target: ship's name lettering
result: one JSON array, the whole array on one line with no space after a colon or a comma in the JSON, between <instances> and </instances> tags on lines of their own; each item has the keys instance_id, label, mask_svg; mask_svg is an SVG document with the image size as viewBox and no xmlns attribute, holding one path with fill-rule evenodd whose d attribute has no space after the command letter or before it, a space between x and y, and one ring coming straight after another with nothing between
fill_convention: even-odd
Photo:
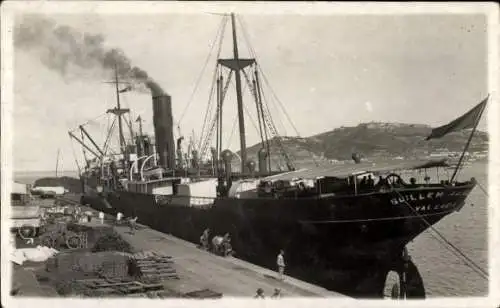
<instances>
[{"instance_id":1,"label":"ship's name lettering","mask_svg":"<svg viewBox=\"0 0 500 308\"><path fill-rule=\"evenodd\" d=\"M411 193L401 194L391 199L391 205L398 205L407 202L415 201L432 200L440 199L445 196L448 197L468 196L468 191L452 191L446 193L442 192L438 192L416 193Z\"/></svg>"},{"instance_id":2,"label":"ship's name lettering","mask_svg":"<svg viewBox=\"0 0 500 308\"><path fill-rule=\"evenodd\" d=\"M438 192L416 193L411 193L401 194L391 199L391 205L397 205L402 204L407 202L440 199L445 196L448 197L467 196L469 191L453 191L445 193L443 192Z\"/></svg>"},{"instance_id":3,"label":"ship's name lettering","mask_svg":"<svg viewBox=\"0 0 500 308\"><path fill-rule=\"evenodd\" d=\"M424 212L438 210L444 210L449 209L455 207L455 203L453 202L448 202L450 203L438 204L430 204L417 206L416 205L414 209L418 212Z\"/></svg>"},{"instance_id":4,"label":"ship's name lettering","mask_svg":"<svg viewBox=\"0 0 500 308\"><path fill-rule=\"evenodd\" d=\"M441 192L430 192L426 193L418 193L402 194L398 196L391 199L391 204L393 205L397 205L408 202L413 201L419 201L433 199L439 199L443 197L445 193Z\"/></svg>"}]
</instances>

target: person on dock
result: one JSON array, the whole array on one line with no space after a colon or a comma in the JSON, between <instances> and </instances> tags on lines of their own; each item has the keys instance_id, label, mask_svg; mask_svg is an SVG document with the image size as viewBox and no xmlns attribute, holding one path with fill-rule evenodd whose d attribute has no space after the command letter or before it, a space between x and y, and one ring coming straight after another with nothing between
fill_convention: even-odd
<instances>
[{"instance_id":1,"label":"person on dock","mask_svg":"<svg viewBox=\"0 0 500 308\"><path fill-rule=\"evenodd\" d=\"M224 256L227 256L232 254L233 253L232 248L231 242L231 238L228 232L224 235L223 244L222 242L223 248L223 252Z\"/></svg>"},{"instance_id":2,"label":"person on dock","mask_svg":"<svg viewBox=\"0 0 500 308\"><path fill-rule=\"evenodd\" d=\"M284 279L285 262L284 257L284 251L282 250L280 250L280 252L277 257L277 263L279 276L279 280L283 281Z\"/></svg>"},{"instance_id":3,"label":"person on dock","mask_svg":"<svg viewBox=\"0 0 500 308\"><path fill-rule=\"evenodd\" d=\"M101 222L101 224L104 224L104 220L105 216L103 212L101 212L103 211L99 212L99 218Z\"/></svg>"},{"instance_id":4,"label":"person on dock","mask_svg":"<svg viewBox=\"0 0 500 308\"><path fill-rule=\"evenodd\" d=\"M200 242L201 248L205 250L209 250L209 244L210 230L208 227L207 230L206 228L200 238Z\"/></svg>"},{"instance_id":5,"label":"person on dock","mask_svg":"<svg viewBox=\"0 0 500 308\"><path fill-rule=\"evenodd\" d=\"M262 288L258 288L256 292L256 296L255 294L254 298L260 298L264 299L265 298L264 295L264 290Z\"/></svg>"},{"instance_id":6,"label":"person on dock","mask_svg":"<svg viewBox=\"0 0 500 308\"><path fill-rule=\"evenodd\" d=\"M129 218L128 220L128 224L130 229L129 233L131 234L135 234L136 226L136 222L138 218L136 215L134 218Z\"/></svg>"},{"instance_id":7,"label":"person on dock","mask_svg":"<svg viewBox=\"0 0 500 308\"><path fill-rule=\"evenodd\" d=\"M78 206L75 206L74 216L74 220L78 222L81 222L82 218L81 219L82 215L82 212L80 206L76 205Z\"/></svg>"},{"instance_id":8,"label":"person on dock","mask_svg":"<svg viewBox=\"0 0 500 308\"><path fill-rule=\"evenodd\" d=\"M271 298L275 299L280 298L282 297L281 290L282 289L276 288L275 287L274 292L271 297Z\"/></svg>"},{"instance_id":9,"label":"person on dock","mask_svg":"<svg viewBox=\"0 0 500 308\"><path fill-rule=\"evenodd\" d=\"M116 224L120 224L124 215L122 214L124 213L118 212L116 216Z\"/></svg>"}]
</instances>

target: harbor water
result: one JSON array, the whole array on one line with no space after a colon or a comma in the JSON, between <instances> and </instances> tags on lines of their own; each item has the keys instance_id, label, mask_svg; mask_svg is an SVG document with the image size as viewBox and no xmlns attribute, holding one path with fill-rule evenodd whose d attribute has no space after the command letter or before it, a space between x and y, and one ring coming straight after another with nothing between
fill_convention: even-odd
<instances>
[{"instance_id":1,"label":"harbor water","mask_svg":"<svg viewBox=\"0 0 500 308\"><path fill-rule=\"evenodd\" d=\"M414 240L408 247L413 260L418 267L424 281L428 297L457 296L488 296L488 282L447 249L432 236L433 232L428 230ZM460 212L450 214L434 226L443 236L483 269L488 271L488 198L479 186L480 184L487 192L488 162L475 162L465 166L459 175L459 179L463 180L475 177L478 182L478 186L472 191Z\"/></svg>"},{"instance_id":2,"label":"harbor water","mask_svg":"<svg viewBox=\"0 0 500 308\"><path fill-rule=\"evenodd\" d=\"M433 232L429 230L415 239L408 247L413 260L418 267L423 279L428 297L471 296L486 296L488 292L488 282L468 266L452 252L432 236ZM487 197L480 187L476 187L472 192L460 212L450 214L433 227L438 231L472 260L486 270L488 269L488 211ZM458 179L469 179L474 176L480 185L487 190L488 162L475 162L465 166ZM54 176L54 172L19 172L14 175L15 180L22 183L31 184L38 178L50 176ZM73 172L59 174L66 176L78 176Z\"/></svg>"}]
</instances>

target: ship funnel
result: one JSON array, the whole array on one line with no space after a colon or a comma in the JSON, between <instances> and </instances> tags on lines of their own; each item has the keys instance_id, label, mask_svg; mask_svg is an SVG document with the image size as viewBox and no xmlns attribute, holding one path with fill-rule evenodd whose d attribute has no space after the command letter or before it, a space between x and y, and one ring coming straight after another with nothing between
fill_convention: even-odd
<instances>
[{"instance_id":1,"label":"ship funnel","mask_svg":"<svg viewBox=\"0 0 500 308\"><path fill-rule=\"evenodd\" d=\"M258 162L259 172L262 173L267 173L267 158L268 154L266 149L265 148L261 148L258 153Z\"/></svg>"},{"instance_id":2,"label":"ship funnel","mask_svg":"<svg viewBox=\"0 0 500 308\"><path fill-rule=\"evenodd\" d=\"M175 169L175 147L173 133L173 122L171 102L171 97L167 95L160 95L158 96L153 96L153 120L157 152L159 156L159 164L166 169Z\"/></svg>"}]
</instances>

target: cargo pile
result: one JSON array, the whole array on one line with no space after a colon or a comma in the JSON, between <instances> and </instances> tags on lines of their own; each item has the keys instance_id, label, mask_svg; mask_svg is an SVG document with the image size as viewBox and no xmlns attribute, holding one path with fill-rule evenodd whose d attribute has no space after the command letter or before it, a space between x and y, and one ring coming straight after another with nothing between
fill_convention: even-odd
<instances>
[{"instance_id":1,"label":"cargo pile","mask_svg":"<svg viewBox=\"0 0 500 308\"><path fill-rule=\"evenodd\" d=\"M149 251L145 252L142 252L132 255L132 260L130 270L131 275L138 278L140 281L155 282L172 279L180 279L173 265L173 261L171 256L162 255Z\"/></svg>"},{"instance_id":2,"label":"cargo pile","mask_svg":"<svg viewBox=\"0 0 500 308\"><path fill-rule=\"evenodd\" d=\"M47 272L51 272L57 274L64 274L72 272L77 272L105 277L123 277L128 275L128 271L129 255L120 252L108 251L95 253L84 251L82 252L66 252L57 254L55 257L48 260L46 267Z\"/></svg>"},{"instance_id":3,"label":"cargo pile","mask_svg":"<svg viewBox=\"0 0 500 308\"><path fill-rule=\"evenodd\" d=\"M163 290L164 286L158 283L154 284L146 284L138 281L134 281L130 278L126 277L120 278L102 278L92 279L94 278L87 279L75 280L74 286L80 290L80 295L87 296L108 296L116 295L121 296L141 293L145 293L153 291Z\"/></svg>"},{"instance_id":4,"label":"cargo pile","mask_svg":"<svg viewBox=\"0 0 500 308\"><path fill-rule=\"evenodd\" d=\"M132 252L132 248L130 244L124 240L123 241L122 237L114 231L103 235L98 238L92 250L93 252L112 251L116 251L125 252L129 253Z\"/></svg>"},{"instance_id":5,"label":"cargo pile","mask_svg":"<svg viewBox=\"0 0 500 308\"><path fill-rule=\"evenodd\" d=\"M133 249L130 243L126 241L110 225L88 225L84 223L78 223L65 207L65 211L47 211L41 235L33 240L44 245L43 249L54 253L35 260L40 262L32 271L40 288L47 288L61 296L106 297L114 296L121 297L168 298L221 298L222 294L206 289L194 291L185 294L168 288L167 280L179 280L180 278L174 266L174 262L171 256L149 251L133 253Z\"/></svg>"}]
</instances>

